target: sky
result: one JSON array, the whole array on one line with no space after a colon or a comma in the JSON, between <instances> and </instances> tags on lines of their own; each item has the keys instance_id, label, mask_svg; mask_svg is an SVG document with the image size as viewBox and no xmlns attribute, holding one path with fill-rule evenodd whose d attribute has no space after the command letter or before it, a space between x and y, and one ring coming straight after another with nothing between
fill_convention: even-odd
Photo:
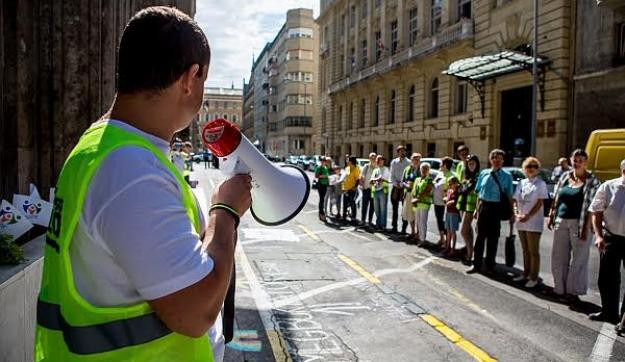
<instances>
[{"instance_id":1,"label":"sky","mask_svg":"<svg viewBox=\"0 0 625 362\"><path fill-rule=\"evenodd\" d=\"M251 70L253 55L258 56L267 42L271 42L285 21L287 9L296 8L313 8L313 14L315 18L319 15L319 0L197 0L195 19L207 36L211 49L211 62L205 87L230 87L233 82L236 89L242 87L243 78L248 80Z\"/></svg>"}]
</instances>

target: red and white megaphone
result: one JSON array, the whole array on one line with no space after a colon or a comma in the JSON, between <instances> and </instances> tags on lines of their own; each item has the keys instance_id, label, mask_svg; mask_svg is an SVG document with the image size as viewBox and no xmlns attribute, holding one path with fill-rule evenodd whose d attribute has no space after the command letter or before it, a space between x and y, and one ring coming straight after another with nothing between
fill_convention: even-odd
<instances>
[{"instance_id":1,"label":"red and white megaphone","mask_svg":"<svg viewBox=\"0 0 625 362\"><path fill-rule=\"evenodd\" d=\"M249 173L252 178L252 201L251 212L255 220L264 225L273 226L285 223L294 217L302 210L306 203L310 192L310 181L304 171L298 167L290 165L277 166L268 161L232 123L223 119L215 119L204 126L201 135L203 143L215 156L219 157L220 168L224 173L232 175L236 174Z\"/></svg>"}]
</instances>

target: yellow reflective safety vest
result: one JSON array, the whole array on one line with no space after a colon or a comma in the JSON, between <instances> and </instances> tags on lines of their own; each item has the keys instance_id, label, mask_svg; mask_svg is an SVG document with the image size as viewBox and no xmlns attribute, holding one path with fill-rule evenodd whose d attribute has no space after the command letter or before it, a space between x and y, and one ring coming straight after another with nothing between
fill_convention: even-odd
<instances>
[{"instance_id":1,"label":"yellow reflective safety vest","mask_svg":"<svg viewBox=\"0 0 625 362\"><path fill-rule=\"evenodd\" d=\"M84 133L64 164L58 180L51 218L47 232L42 281L38 299L35 350L35 360L43 361L214 361L208 336L193 338L173 332L158 318L147 302L126 306L104 307L94 306L79 295L75 286L69 252L75 228L78 222L91 179L106 156L119 147L126 146L142 147L152 152L157 158L175 177L182 192L182 202L196 231L200 234L200 220L195 200L188 185L166 155L145 138L109 124L103 123L92 126Z\"/></svg>"}]
</instances>

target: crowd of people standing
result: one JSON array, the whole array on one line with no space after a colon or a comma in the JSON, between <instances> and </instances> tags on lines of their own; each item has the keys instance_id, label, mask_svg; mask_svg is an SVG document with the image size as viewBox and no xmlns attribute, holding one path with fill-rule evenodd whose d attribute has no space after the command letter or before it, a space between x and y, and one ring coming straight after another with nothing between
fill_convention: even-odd
<instances>
[{"instance_id":1,"label":"crowd of people standing","mask_svg":"<svg viewBox=\"0 0 625 362\"><path fill-rule=\"evenodd\" d=\"M421 153L414 153L408 158L404 146L396 147L397 156L386 167L386 157L373 152L369 154L369 162L360 170L353 156L346 155L346 168L333 167L331 158L324 158L315 171L320 198L319 205L319 219L327 223L329 216L337 221L399 236L422 246L427 240L428 219L432 205L436 222L438 239L434 245L444 256L455 256L471 267L466 272L494 275L502 221L510 222L510 227L516 226L522 250L523 271L513 280L526 288L536 288L540 283L540 240L545 224L553 233L551 264L553 279L553 296L561 301L573 304L580 303L579 296L586 294L588 287L588 268L591 245L594 239L600 254L599 286L602 303L602 311L590 315L591 319L617 323L616 330L625 333L625 298L619 310L620 265L625 265L625 159L620 165L622 177L602 183L587 167L588 155L581 149L574 150L569 158L560 158L552 176L556 183L549 209L545 211L546 201L551 198L545 181L540 175L541 162L535 157L526 157L521 166L526 177L513 186L513 176L503 168L505 152L497 148L488 154L488 168L481 169L478 156L470 153L467 146L463 145L457 149L458 162L455 167L452 157L443 157L434 178L431 164L422 161ZM391 208L391 228L387 230L387 209L390 198ZM358 188L363 193L360 202L360 219L357 219L357 202ZM459 232L464 242L464 250L455 248Z\"/></svg>"}]
</instances>

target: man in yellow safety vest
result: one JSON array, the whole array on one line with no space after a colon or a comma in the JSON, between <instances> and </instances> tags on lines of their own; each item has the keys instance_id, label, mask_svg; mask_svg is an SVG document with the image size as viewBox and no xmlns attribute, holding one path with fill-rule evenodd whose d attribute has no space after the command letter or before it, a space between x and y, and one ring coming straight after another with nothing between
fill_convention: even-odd
<instances>
[{"instance_id":1,"label":"man in yellow safety vest","mask_svg":"<svg viewBox=\"0 0 625 362\"><path fill-rule=\"evenodd\" d=\"M223 359L223 341L219 319L232 272L238 220L251 205L251 180L249 175L237 175L221 183L213 192L209 211L204 215L190 188L169 158L170 142L174 134L188 126L200 108L210 59L209 45L199 26L187 15L171 7L150 7L135 14L124 29L118 49L117 62L117 94L109 111L86 131L68 157L59 176L46 242L42 283L38 299L35 353L37 361L213 361Z\"/></svg>"}]
</instances>

